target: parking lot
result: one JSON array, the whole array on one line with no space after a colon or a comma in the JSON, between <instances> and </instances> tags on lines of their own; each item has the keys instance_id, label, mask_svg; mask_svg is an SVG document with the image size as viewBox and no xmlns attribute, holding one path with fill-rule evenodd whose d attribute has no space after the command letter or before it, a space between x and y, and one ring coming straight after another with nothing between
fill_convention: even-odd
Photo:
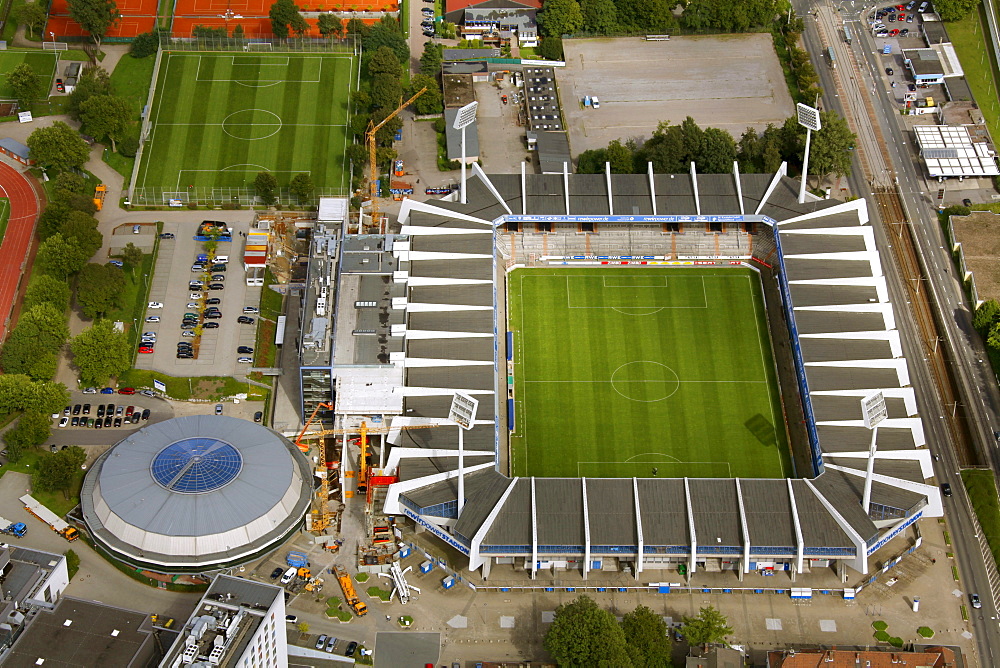
<instances>
[{"instance_id":1,"label":"parking lot","mask_svg":"<svg viewBox=\"0 0 1000 668\"><path fill-rule=\"evenodd\" d=\"M749 125L762 131L768 123L781 124L795 112L769 33L740 35L694 36L674 37L668 41L645 41L641 38L568 39L564 43L566 66L557 71L556 76L565 124L569 128L571 149L574 155L590 149L604 148L612 140L633 138L648 139L661 121L679 124L689 115L703 127L711 126L727 130L737 139ZM582 100L587 95L600 97L600 109L584 108Z\"/></svg>"},{"instance_id":2,"label":"parking lot","mask_svg":"<svg viewBox=\"0 0 1000 668\"><path fill-rule=\"evenodd\" d=\"M142 331L155 334L156 344L152 353L137 355L136 368L153 370L174 376L242 376L251 370L252 364L237 362L238 358L252 358L252 354L238 354L238 346L255 346L256 315L249 315L255 321L253 325L238 323L245 306L257 307L260 301L261 287L247 287L241 257L243 247L242 238L238 232L246 229L246 223L233 225L233 241L219 241L217 255L229 257L223 281L224 289L196 291L189 288L189 281L203 279L203 274L191 271L198 254L204 253L203 243L195 240L191 224L164 224L163 232L174 235L173 239L162 238L151 284L149 300L164 306L147 309L145 318L158 317L160 321L141 323ZM218 322L218 328L204 328L200 337L182 335L182 322L186 313L195 313L201 323ZM222 317L217 319L202 319L206 299L218 299ZM194 359L177 359L177 343L183 341L193 343Z\"/></svg>"}]
</instances>

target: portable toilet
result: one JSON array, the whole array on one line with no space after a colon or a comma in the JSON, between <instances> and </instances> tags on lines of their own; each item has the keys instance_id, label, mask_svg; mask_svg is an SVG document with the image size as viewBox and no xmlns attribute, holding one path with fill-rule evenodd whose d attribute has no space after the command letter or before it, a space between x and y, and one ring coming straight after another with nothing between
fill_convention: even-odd
<instances>
[{"instance_id":1,"label":"portable toilet","mask_svg":"<svg viewBox=\"0 0 1000 668\"><path fill-rule=\"evenodd\" d=\"M400 548L399 555L399 559L404 559L408 557L411 553L411 547L405 545Z\"/></svg>"},{"instance_id":2,"label":"portable toilet","mask_svg":"<svg viewBox=\"0 0 1000 668\"><path fill-rule=\"evenodd\" d=\"M454 586L455 582L454 576L448 576L442 580L442 584L445 589L450 589Z\"/></svg>"},{"instance_id":3,"label":"portable toilet","mask_svg":"<svg viewBox=\"0 0 1000 668\"><path fill-rule=\"evenodd\" d=\"M420 563L420 571L424 574L429 573L433 569L434 565L432 561L428 560Z\"/></svg>"},{"instance_id":4,"label":"portable toilet","mask_svg":"<svg viewBox=\"0 0 1000 668\"><path fill-rule=\"evenodd\" d=\"M591 106L591 98L588 94L586 97L585 95L583 102L585 107L588 108Z\"/></svg>"}]
</instances>

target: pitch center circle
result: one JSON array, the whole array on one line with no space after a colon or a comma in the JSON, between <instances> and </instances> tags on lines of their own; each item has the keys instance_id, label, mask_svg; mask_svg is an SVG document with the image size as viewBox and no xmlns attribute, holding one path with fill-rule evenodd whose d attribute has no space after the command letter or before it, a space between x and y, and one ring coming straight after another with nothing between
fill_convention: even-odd
<instances>
[{"instance_id":1,"label":"pitch center circle","mask_svg":"<svg viewBox=\"0 0 1000 668\"><path fill-rule=\"evenodd\" d=\"M623 364L612 373L611 380L612 387L620 396L633 401L648 403L662 401L669 398L679 390L679 378L672 368L662 363L651 361L636 361Z\"/></svg>"},{"instance_id":2,"label":"pitch center circle","mask_svg":"<svg viewBox=\"0 0 1000 668\"><path fill-rule=\"evenodd\" d=\"M222 128L225 133L233 138L252 141L268 138L279 132L283 125L281 118L273 112L262 109L243 109L230 114L222 121Z\"/></svg>"}]
</instances>

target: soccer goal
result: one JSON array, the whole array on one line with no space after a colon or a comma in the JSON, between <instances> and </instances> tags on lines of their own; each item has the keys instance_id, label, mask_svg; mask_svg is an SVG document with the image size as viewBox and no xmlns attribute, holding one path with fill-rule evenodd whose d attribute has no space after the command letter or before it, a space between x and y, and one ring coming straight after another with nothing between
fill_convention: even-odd
<instances>
[{"instance_id":1,"label":"soccer goal","mask_svg":"<svg viewBox=\"0 0 1000 668\"><path fill-rule=\"evenodd\" d=\"M162 204L169 206L176 206L179 204L185 204L189 202L189 193L186 191L173 192L169 191L164 191L161 195Z\"/></svg>"},{"instance_id":2,"label":"soccer goal","mask_svg":"<svg viewBox=\"0 0 1000 668\"><path fill-rule=\"evenodd\" d=\"M68 51L68 43L64 42L46 41L47 42L42 42L43 50L62 51Z\"/></svg>"},{"instance_id":3,"label":"soccer goal","mask_svg":"<svg viewBox=\"0 0 1000 668\"><path fill-rule=\"evenodd\" d=\"M273 51L272 46L273 46L271 42L248 42L244 47L244 51L252 52L261 51Z\"/></svg>"}]
</instances>

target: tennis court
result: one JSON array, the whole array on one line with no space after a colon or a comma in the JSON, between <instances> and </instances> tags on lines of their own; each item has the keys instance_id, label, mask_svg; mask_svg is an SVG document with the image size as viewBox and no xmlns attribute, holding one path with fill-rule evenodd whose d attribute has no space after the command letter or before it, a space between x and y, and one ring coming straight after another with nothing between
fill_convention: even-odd
<instances>
[{"instance_id":1,"label":"tennis court","mask_svg":"<svg viewBox=\"0 0 1000 668\"><path fill-rule=\"evenodd\" d=\"M0 99L10 100L15 98L14 92L7 83L6 79L7 73L22 63L27 63L42 80L43 99L50 90L57 66L57 56L55 52L29 51L6 50L0 52Z\"/></svg>"},{"instance_id":2,"label":"tennis court","mask_svg":"<svg viewBox=\"0 0 1000 668\"><path fill-rule=\"evenodd\" d=\"M130 38L145 32L149 32L155 27L158 4L158 0L116 0L117 9L123 17L108 29L107 37L119 37ZM53 33L60 39L67 37L89 37L89 33L69 16L68 0L53 0L49 9L49 17L44 34Z\"/></svg>"},{"instance_id":3,"label":"tennis court","mask_svg":"<svg viewBox=\"0 0 1000 668\"><path fill-rule=\"evenodd\" d=\"M791 474L786 434L758 274L749 269L547 269L519 269L508 275L509 327L514 339L515 429L510 440L511 471L515 475L571 477L784 477Z\"/></svg>"},{"instance_id":4,"label":"tennis court","mask_svg":"<svg viewBox=\"0 0 1000 668\"><path fill-rule=\"evenodd\" d=\"M259 171L270 171L282 188L298 173L309 173L316 188L347 188L349 184L344 168L344 156L348 138L348 98L354 86L353 58L348 55L274 53L170 53L163 56L151 113L150 128L135 181L137 189L163 190L165 198L187 200L187 192L209 188L248 188Z\"/></svg>"}]
</instances>

